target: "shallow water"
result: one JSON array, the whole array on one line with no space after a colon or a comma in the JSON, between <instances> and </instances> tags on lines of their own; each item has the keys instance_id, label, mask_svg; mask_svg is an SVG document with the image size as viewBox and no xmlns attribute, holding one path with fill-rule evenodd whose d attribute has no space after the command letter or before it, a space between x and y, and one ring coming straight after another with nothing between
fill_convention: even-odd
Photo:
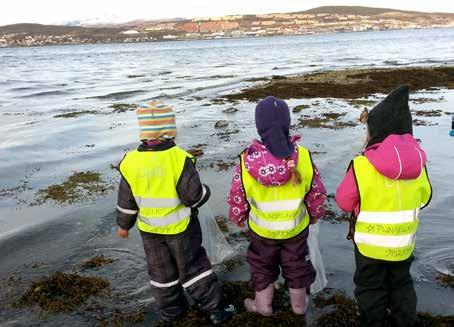
<instances>
[{"instance_id":1,"label":"shallow water","mask_svg":"<svg viewBox=\"0 0 454 327\"><path fill-rule=\"evenodd\" d=\"M33 279L57 271L80 271L80 262L97 254L103 254L116 260L113 264L86 273L108 278L116 297L103 300L108 314L116 307L127 311L151 302L143 251L137 231L133 231L129 241L119 240L115 234L115 191L73 206L58 206L52 202L30 207L38 190L63 180L75 171L97 170L113 186L119 177L109 166L121 160L124 151L136 147L137 131L134 111L114 114L109 106L115 103L137 103L142 100L160 97L176 109L179 135L177 141L184 148L206 142L205 154L199 161L202 177L212 190L213 196L209 206L215 215L227 215L226 199L232 171L218 171L209 166L218 160L231 162L256 134L253 121L253 103L243 102L234 105L239 111L233 115L221 112L232 105L213 104L211 100L221 94L235 91L250 84L247 78L304 73L309 71L355 67L408 66L454 64L454 29L441 29L250 39L115 45L60 46L36 48L0 49L0 155L0 189L11 189L21 185L27 187L0 196L0 279L9 277L11 273L22 278L13 288L18 294ZM414 117L438 125L415 127L415 136L421 139L429 158L428 169L434 192L432 203L422 214L413 269L419 300L419 309L440 314L454 314L454 291L437 285L435 278L438 272L454 274L454 246L451 233L454 229L453 180L454 139L448 136L452 117L444 113L440 117L428 118ZM294 131L303 135L302 144L316 152L313 159L321 172L329 193L333 193L352 157L361 150L365 128L358 126L339 130L299 128ZM351 294L354 265L352 245L345 238L349 224L322 222L320 240L330 287L341 288ZM95 314L45 315L38 320L38 312L0 306L0 324L9 326L38 325L61 325L62 321L72 325L96 325ZM348 112L343 121L356 122L360 112L345 101L332 99L289 100L289 105L310 104L310 108L292 116L294 123L300 115L318 116L326 112ZM413 94L412 99L428 98L441 99L435 102L411 103L413 111L438 109L444 112L454 112L454 91L440 90ZM231 121L227 131L240 131L226 137L213 127L220 118ZM235 280L248 278L247 268L243 265L221 278ZM97 113L72 118L53 118L59 113L93 110ZM0 299L5 300L6 288L2 288ZM154 319L151 312L146 321Z\"/></svg>"}]
</instances>

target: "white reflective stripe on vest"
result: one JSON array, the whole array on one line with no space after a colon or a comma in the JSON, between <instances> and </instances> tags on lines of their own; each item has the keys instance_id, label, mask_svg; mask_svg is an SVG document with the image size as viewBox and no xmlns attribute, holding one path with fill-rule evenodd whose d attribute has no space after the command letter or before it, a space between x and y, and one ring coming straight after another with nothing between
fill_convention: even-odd
<instances>
[{"instance_id":1,"label":"white reflective stripe on vest","mask_svg":"<svg viewBox=\"0 0 454 327\"><path fill-rule=\"evenodd\" d=\"M253 199L249 200L258 210L269 213L269 212L282 211L291 211L296 210L300 207L302 200L303 199L285 200L281 200L262 202L258 202Z\"/></svg>"},{"instance_id":2,"label":"white reflective stripe on vest","mask_svg":"<svg viewBox=\"0 0 454 327\"><path fill-rule=\"evenodd\" d=\"M141 215L138 217L142 222L151 226L166 226L180 222L184 220L190 216L191 214L191 209L187 207L186 207L176 212L175 212L166 216L157 218L147 217L145 217Z\"/></svg>"},{"instance_id":3,"label":"white reflective stripe on vest","mask_svg":"<svg viewBox=\"0 0 454 327\"><path fill-rule=\"evenodd\" d=\"M414 243L416 234L411 234L399 236L388 236L368 234L368 233L355 232L354 239L355 243L359 243L382 247L396 248L408 246Z\"/></svg>"},{"instance_id":4,"label":"white reflective stripe on vest","mask_svg":"<svg viewBox=\"0 0 454 327\"><path fill-rule=\"evenodd\" d=\"M250 212L249 215L249 219L255 223L257 225L268 230L275 231L287 231L291 230L295 228L304 220L305 216L305 209L303 209L302 213L297 217L294 219L282 221L270 221L262 219L254 215L254 213Z\"/></svg>"},{"instance_id":5,"label":"white reflective stripe on vest","mask_svg":"<svg viewBox=\"0 0 454 327\"><path fill-rule=\"evenodd\" d=\"M135 195L135 199L138 206L142 208L172 208L176 207L181 204L181 202L179 198L147 198L136 196Z\"/></svg>"},{"instance_id":6,"label":"white reflective stripe on vest","mask_svg":"<svg viewBox=\"0 0 454 327\"><path fill-rule=\"evenodd\" d=\"M166 288L174 286L178 284L179 282L179 280L174 281L167 283L161 283L154 281L150 280L150 284L153 286L160 288Z\"/></svg>"},{"instance_id":7,"label":"white reflective stripe on vest","mask_svg":"<svg viewBox=\"0 0 454 327\"><path fill-rule=\"evenodd\" d=\"M189 287L198 281L212 274L213 272L213 270L211 269L209 270L204 272L193 278L187 282L183 284L182 285L183 288L187 288Z\"/></svg>"},{"instance_id":8,"label":"white reflective stripe on vest","mask_svg":"<svg viewBox=\"0 0 454 327\"><path fill-rule=\"evenodd\" d=\"M398 211L385 212L360 211L357 221L360 222L375 224L396 224L407 223L412 222L416 220L419 214L419 209L414 210Z\"/></svg>"}]
</instances>

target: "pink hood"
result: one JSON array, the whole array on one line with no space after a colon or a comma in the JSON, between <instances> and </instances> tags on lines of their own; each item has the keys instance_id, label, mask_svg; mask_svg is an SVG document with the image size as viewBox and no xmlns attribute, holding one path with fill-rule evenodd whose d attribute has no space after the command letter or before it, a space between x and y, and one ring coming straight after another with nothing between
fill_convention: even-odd
<instances>
[{"instance_id":1,"label":"pink hood","mask_svg":"<svg viewBox=\"0 0 454 327\"><path fill-rule=\"evenodd\" d=\"M426 155L415 138L409 134L402 135L389 135L383 142L373 145L365 150L365 155L374 167L383 175L391 179L395 180L399 179L404 180L414 179L419 177L426 163Z\"/></svg>"},{"instance_id":2,"label":"pink hood","mask_svg":"<svg viewBox=\"0 0 454 327\"><path fill-rule=\"evenodd\" d=\"M270 151L268 151L264 144L255 139L246 151L245 162L245 166L250 175L260 183L265 186L277 186L286 184L291 179L291 172L286 159L281 159L273 156ZM302 138L299 136L294 136L290 139L294 145L294 150L291 157L295 162L295 166L297 163L297 142Z\"/></svg>"}]
</instances>

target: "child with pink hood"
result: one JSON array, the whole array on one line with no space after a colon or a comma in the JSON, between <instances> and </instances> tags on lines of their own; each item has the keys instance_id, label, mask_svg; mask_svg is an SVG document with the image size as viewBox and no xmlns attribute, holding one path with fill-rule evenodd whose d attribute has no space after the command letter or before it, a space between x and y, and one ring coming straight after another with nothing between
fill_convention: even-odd
<instances>
[{"instance_id":1,"label":"child with pink hood","mask_svg":"<svg viewBox=\"0 0 454 327\"><path fill-rule=\"evenodd\" d=\"M293 313L300 315L305 314L307 307L306 295L315 278L315 271L310 260L307 240L309 232L308 224L316 223L324 214L323 204L326 197L326 191L317 169L313 163L309 151L296 143L302 138L288 135L291 121L288 105L282 100L269 96L258 103L255 112L256 127L261 140L254 140L250 146L240 154L240 163L235 170L228 202L230 206L229 218L242 228L248 223L251 241L247 253L247 258L251 275L251 285L255 291L255 299L245 299L245 306L248 311L267 316L273 315L272 301L274 289L274 283L278 278L281 270L289 291Z\"/></svg>"},{"instance_id":2,"label":"child with pink hood","mask_svg":"<svg viewBox=\"0 0 454 327\"><path fill-rule=\"evenodd\" d=\"M336 192L336 202L343 211L354 213L350 234L355 244L356 271L354 277L355 287L355 296L359 304L361 326L373 327L377 326L414 326L416 322L416 296L410 271L413 256L419 211L429 204L432 192L426 169L426 154L421 148L417 140L413 137L412 118L408 104L409 94L409 86L401 86L390 94L363 118L368 130L365 152L352 161L345 177Z\"/></svg>"}]
</instances>

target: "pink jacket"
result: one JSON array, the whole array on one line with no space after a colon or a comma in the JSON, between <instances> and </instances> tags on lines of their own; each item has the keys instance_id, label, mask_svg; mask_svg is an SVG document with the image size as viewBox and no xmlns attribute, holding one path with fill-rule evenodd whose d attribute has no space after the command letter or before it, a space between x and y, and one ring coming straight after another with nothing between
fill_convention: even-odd
<instances>
[{"instance_id":1,"label":"pink jacket","mask_svg":"<svg viewBox=\"0 0 454 327\"><path fill-rule=\"evenodd\" d=\"M275 186L287 184L291 177L291 173L284 160L274 157L261 142L254 140L247 150L248 154L245 161L245 166L248 171L257 181L266 186ZM249 206L242 183L241 170L240 163L236 167L231 186L230 195L228 201L230 207L229 216L232 221L237 224L244 223L248 218ZM314 176L311 191L305 196L305 203L311 218L311 223L314 223L325 214L323 205L326 198L326 191L317 168L314 165ZM302 138L299 136L293 136L292 141L296 148L297 142ZM297 165L297 150L292 153L292 158Z\"/></svg>"},{"instance_id":2,"label":"pink jacket","mask_svg":"<svg viewBox=\"0 0 454 327\"><path fill-rule=\"evenodd\" d=\"M418 178L426 164L426 155L415 138L408 133L403 135L390 135L382 142L369 147L365 150L364 154L375 168L383 175L391 179L408 180ZM352 212L357 216L359 212L359 194L356 183L354 174L350 166L346 175L336 191L336 202L341 209L346 212Z\"/></svg>"}]
</instances>

